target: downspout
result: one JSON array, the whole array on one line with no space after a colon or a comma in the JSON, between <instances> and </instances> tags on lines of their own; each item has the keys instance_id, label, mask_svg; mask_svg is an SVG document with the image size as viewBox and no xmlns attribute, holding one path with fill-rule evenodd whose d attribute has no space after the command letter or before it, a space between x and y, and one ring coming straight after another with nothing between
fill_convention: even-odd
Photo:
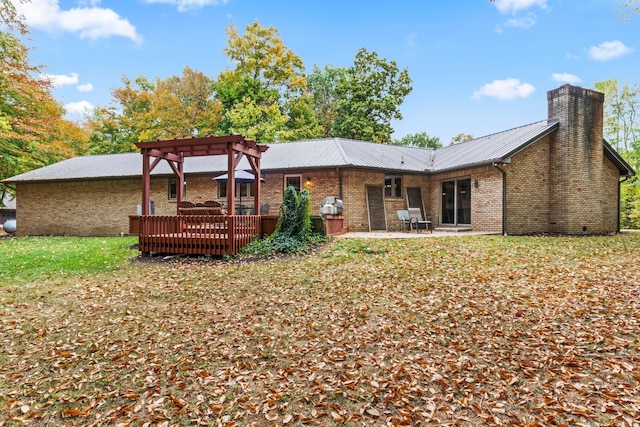
<instances>
[{"instance_id":1,"label":"downspout","mask_svg":"<svg viewBox=\"0 0 640 427\"><path fill-rule=\"evenodd\" d=\"M343 179L342 175L341 170L340 168L336 168L336 172L338 173L339 183L339 197L342 201L343 197Z\"/></svg>"},{"instance_id":2,"label":"downspout","mask_svg":"<svg viewBox=\"0 0 640 427\"><path fill-rule=\"evenodd\" d=\"M503 198L502 205L503 203L502 222L502 232L503 236L507 236L507 175L505 170L500 167L498 162L493 162L493 166L502 173L502 192Z\"/></svg>"},{"instance_id":3,"label":"downspout","mask_svg":"<svg viewBox=\"0 0 640 427\"><path fill-rule=\"evenodd\" d=\"M624 177L624 179L618 182L618 203L617 208L618 206L617 225L617 232L619 233L621 230L621 218L620 220L621 214L621 184L626 181L631 177L627 175L627 176Z\"/></svg>"}]
</instances>

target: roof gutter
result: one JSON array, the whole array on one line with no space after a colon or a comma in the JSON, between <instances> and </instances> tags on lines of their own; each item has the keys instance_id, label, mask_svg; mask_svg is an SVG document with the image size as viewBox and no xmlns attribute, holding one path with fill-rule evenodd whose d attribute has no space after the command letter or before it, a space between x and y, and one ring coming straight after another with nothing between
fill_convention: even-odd
<instances>
[{"instance_id":1,"label":"roof gutter","mask_svg":"<svg viewBox=\"0 0 640 427\"><path fill-rule=\"evenodd\" d=\"M505 170L500 167L503 163L495 162L491 165L502 173L502 194L503 198L502 203L503 208L502 211L502 232L503 236L507 236L507 175Z\"/></svg>"}]
</instances>

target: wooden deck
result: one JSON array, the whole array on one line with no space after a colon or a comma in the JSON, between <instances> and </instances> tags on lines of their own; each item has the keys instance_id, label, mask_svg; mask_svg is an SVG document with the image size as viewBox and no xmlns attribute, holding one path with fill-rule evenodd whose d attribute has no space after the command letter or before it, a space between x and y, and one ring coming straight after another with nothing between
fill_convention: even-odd
<instances>
[{"instance_id":1,"label":"wooden deck","mask_svg":"<svg viewBox=\"0 0 640 427\"><path fill-rule=\"evenodd\" d=\"M261 215L178 215L176 216L139 216L139 249L143 256L148 256L152 253L182 254L199 255L235 255L245 246L261 234Z\"/></svg>"}]
</instances>

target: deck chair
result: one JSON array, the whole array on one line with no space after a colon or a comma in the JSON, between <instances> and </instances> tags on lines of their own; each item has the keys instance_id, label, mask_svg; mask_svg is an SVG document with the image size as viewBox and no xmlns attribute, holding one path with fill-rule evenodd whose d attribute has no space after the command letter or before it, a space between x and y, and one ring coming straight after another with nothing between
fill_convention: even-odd
<instances>
[{"instance_id":1,"label":"deck chair","mask_svg":"<svg viewBox=\"0 0 640 427\"><path fill-rule=\"evenodd\" d=\"M422 214L420 208L409 208L408 210L410 218L410 228L412 231L415 230L419 233L421 229L430 230L428 231L433 232L432 223L429 218L423 220Z\"/></svg>"},{"instance_id":2,"label":"deck chair","mask_svg":"<svg viewBox=\"0 0 640 427\"><path fill-rule=\"evenodd\" d=\"M405 231L410 229L410 221L411 219L409 215L409 211L407 210L398 210L397 212L397 216L401 226L402 231Z\"/></svg>"},{"instance_id":3,"label":"deck chair","mask_svg":"<svg viewBox=\"0 0 640 427\"><path fill-rule=\"evenodd\" d=\"M183 209L186 210L195 207L195 203L188 201L180 201L177 206L178 214L183 215L187 211L183 211Z\"/></svg>"}]
</instances>

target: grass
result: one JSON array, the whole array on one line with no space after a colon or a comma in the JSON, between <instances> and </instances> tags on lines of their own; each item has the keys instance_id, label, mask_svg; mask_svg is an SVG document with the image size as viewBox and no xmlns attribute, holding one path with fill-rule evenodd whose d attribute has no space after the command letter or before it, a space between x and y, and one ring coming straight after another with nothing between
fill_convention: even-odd
<instances>
[{"instance_id":1,"label":"grass","mask_svg":"<svg viewBox=\"0 0 640 427\"><path fill-rule=\"evenodd\" d=\"M520 426L569 425L634 425L640 423L640 267L637 261L640 248L640 232L606 237L518 237L484 236L389 240L336 239L312 254L253 262L200 260L142 263L129 261L137 255L126 239L0 239L0 255L15 247L11 260L23 267L2 272L0 297L0 425L37 425L259 425L507 425ZM112 252L110 264L93 254L97 251ZM59 266L70 258L69 272ZM26 260L50 259L40 264Z\"/></svg>"},{"instance_id":2,"label":"grass","mask_svg":"<svg viewBox=\"0 0 640 427\"><path fill-rule=\"evenodd\" d=\"M35 281L52 280L62 281L82 275L113 271L122 267L124 261L132 256L132 251L128 247L138 242L135 238L130 237L122 238L49 237L27 237L23 238L0 238L0 257L2 264L11 268L0 268L0 283L7 284L23 284Z\"/></svg>"}]
</instances>

